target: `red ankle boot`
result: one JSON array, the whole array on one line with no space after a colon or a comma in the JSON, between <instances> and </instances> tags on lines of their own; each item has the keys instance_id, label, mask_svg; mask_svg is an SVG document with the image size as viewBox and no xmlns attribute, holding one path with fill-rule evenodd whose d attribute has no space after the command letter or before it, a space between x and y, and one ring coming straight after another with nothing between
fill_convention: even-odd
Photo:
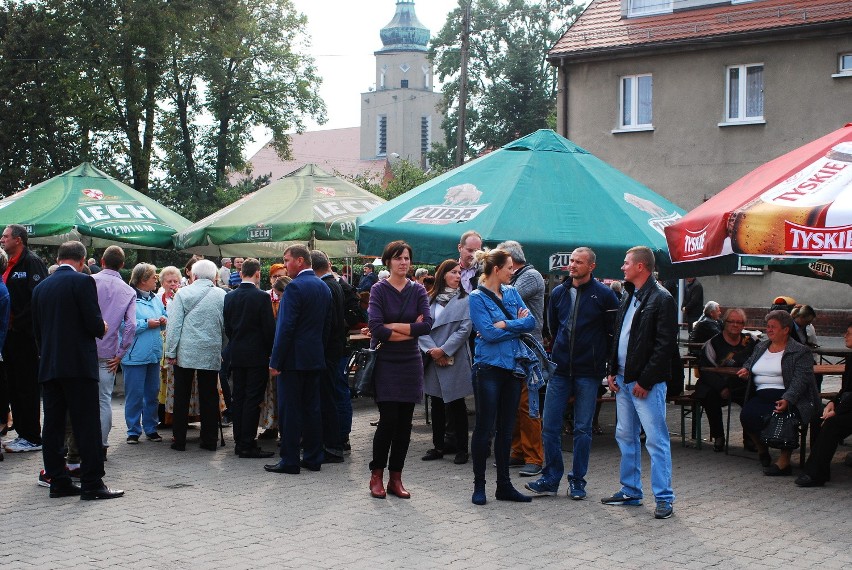
<instances>
[{"instance_id":1,"label":"red ankle boot","mask_svg":"<svg viewBox=\"0 0 852 570\"><path fill-rule=\"evenodd\" d=\"M389 471L389 480L387 490L390 493L402 499L410 499L411 496L409 492L405 489L401 480L401 472L397 471Z\"/></svg>"},{"instance_id":2,"label":"red ankle boot","mask_svg":"<svg viewBox=\"0 0 852 570\"><path fill-rule=\"evenodd\" d=\"M372 469L369 485L371 495L375 498L386 498L386 492L383 483L383 469Z\"/></svg>"}]
</instances>

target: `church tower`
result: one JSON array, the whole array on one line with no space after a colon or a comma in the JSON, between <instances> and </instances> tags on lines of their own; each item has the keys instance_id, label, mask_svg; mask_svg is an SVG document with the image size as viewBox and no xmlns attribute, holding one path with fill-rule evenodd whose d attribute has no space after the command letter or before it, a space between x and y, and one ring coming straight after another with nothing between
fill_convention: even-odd
<instances>
[{"instance_id":1,"label":"church tower","mask_svg":"<svg viewBox=\"0 0 852 570\"><path fill-rule=\"evenodd\" d=\"M436 109L443 96L434 90L432 67L427 56L427 47L431 32L415 17L414 0L396 0L396 11L392 21L379 31L383 47L376 52L376 90L361 94L360 159L373 160L396 155L422 167L426 167L426 154L431 148L432 140L440 140L443 115Z\"/></svg>"}]
</instances>

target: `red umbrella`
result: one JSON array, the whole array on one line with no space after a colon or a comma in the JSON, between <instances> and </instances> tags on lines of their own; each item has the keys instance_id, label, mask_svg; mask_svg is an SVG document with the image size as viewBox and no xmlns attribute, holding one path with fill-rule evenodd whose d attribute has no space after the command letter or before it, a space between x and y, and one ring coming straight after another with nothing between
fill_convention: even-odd
<instances>
[{"instance_id":1,"label":"red umbrella","mask_svg":"<svg viewBox=\"0 0 852 570\"><path fill-rule=\"evenodd\" d=\"M852 122L840 129L765 164L733 183L718 194L666 228L665 232L671 257L676 264L710 259L733 254L764 258L766 264L787 260L813 261L852 260Z\"/></svg>"}]
</instances>

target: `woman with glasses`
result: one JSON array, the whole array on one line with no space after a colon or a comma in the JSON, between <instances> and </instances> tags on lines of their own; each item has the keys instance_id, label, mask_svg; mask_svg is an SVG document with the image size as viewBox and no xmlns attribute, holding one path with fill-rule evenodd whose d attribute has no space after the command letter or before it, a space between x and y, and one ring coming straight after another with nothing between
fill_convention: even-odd
<instances>
[{"instance_id":1,"label":"woman with glasses","mask_svg":"<svg viewBox=\"0 0 852 570\"><path fill-rule=\"evenodd\" d=\"M745 312L741 309L729 309L724 315L722 332L713 337L701 349L698 360L699 368L714 367L732 367L741 368L753 351L756 344L750 335L743 333L745 322ZM725 440L722 416L722 405L732 400L742 406L745 392L746 383L738 378L710 372L701 372L701 376L697 382L694 397L702 402L710 427L710 436L714 443L714 451L724 451ZM753 447L744 443L747 449Z\"/></svg>"}]
</instances>

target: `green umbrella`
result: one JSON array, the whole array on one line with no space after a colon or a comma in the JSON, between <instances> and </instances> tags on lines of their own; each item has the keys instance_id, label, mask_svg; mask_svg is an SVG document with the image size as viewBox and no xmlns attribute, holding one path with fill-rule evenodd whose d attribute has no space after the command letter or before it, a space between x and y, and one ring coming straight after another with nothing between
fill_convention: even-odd
<instances>
[{"instance_id":1,"label":"green umbrella","mask_svg":"<svg viewBox=\"0 0 852 570\"><path fill-rule=\"evenodd\" d=\"M322 250L332 257L342 257L355 255L355 239L356 216L369 211L385 201L341 178L329 174L312 164L308 164L192 225L174 237L176 249L205 255L279 257L290 244L302 244Z\"/></svg>"},{"instance_id":2,"label":"green umbrella","mask_svg":"<svg viewBox=\"0 0 852 570\"><path fill-rule=\"evenodd\" d=\"M0 201L0 225L19 224L27 227L30 243L57 245L69 240L78 240L97 248L118 244L143 249L172 249L172 235L188 226L191 222L152 199L109 176L88 163L83 163L75 168L6 198Z\"/></svg>"},{"instance_id":3,"label":"green umbrella","mask_svg":"<svg viewBox=\"0 0 852 570\"><path fill-rule=\"evenodd\" d=\"M376 256L391 240L402 239L411 244L417 261L431 263L458 257L457 242L464 231L475 230L481 234L486 244L493 246L502 241L515 240L521 243L528 261L543 273L566 273L570 251L579 246L592 247L597 255L597 276L618 278L626 249L643 244L653 250L663 271L670 263L663 228L681 216L682 210L642 185L551 130L540 130L432 180L360 217L358 221L358 252Z\"/></svg>"}]
</instances>

